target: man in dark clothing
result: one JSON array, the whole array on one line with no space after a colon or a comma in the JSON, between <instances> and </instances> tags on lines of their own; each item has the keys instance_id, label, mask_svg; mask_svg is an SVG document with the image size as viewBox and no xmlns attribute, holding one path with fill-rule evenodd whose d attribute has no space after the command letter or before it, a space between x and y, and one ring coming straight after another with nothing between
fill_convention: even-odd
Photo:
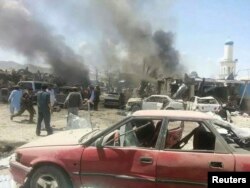
<instances>
[{"instance_id":1,"label":"man in dark clothing","mask_svg":"<svg viewBox=\"0 0 250 188\"><path fill-rule=\"evenodd\" d=\"M35 110L33 106L33 98L31 94L31 92L29 89L29 93L27 92L24 93L21 99L21 109L18 111L19 112L11 116L11 121L14 117L22 115L25 110L27 110L28 111L30 115L29 122L31 123L33 122L33 118L35 113Z\"/></svg>"},{"instance_id":2,"label":"man in dark clothing","mask_svg":"<svg viewBox=\"0 0 250 188\"><path fill-rule=\"evenodd\" d=\"M50 125L51 114L50 95L47 91L46 93L47 85L43 85L42 87L42 91L40 91L37 95L37 99L38 115L38 119L37 124L36 133L39 137L41 129L41 122L44 120L46 130L48 134L49 135L53 133L53 131Z\"/></svg>"},{"instance_id":3,"label":"man in dark clothing","mask_svg":"<svg viewBox=\"0 0 250 188\"><path fill-rule=\"evenodd\" d=\"M71 113L75 115L78 115L78 111L82 104L82 97L80 93L81 92L78 92L76 87L74 87L73 92L70 92L67 97L65 101L65 102L64 106L68 108L68 114Z\"/></svg>"},{"instance_id":4,"label":"man in dark clothing","mask_svg":"<svg viewBox=\"0 0 250 188\"><path fill-rule=\"evenodd\" d=\"M100 93L101 95L100 87L98 86L96 86L94 90L94 102L93 100L94 104L94 110L98 111L96 110L98 110L98 106L100 99Z\"/></svg>"},{"instance_id":5,"label":"man in dark clothing","mask_svg":"<svg viewBox=\"0 0 250 188\"><path fill-rule=\"evenodd\" d=\"M94 90L94 86L90 85L88 88L89 92L88 90L89 93L89 96L88 101L90 109L93 109L94 105L95 94Z\"/></svg>"},{"instance_id":6,"label":"man in dark clothing","mask_svg":"<svg viewBox=\"0 0 250 188\"><path fill-rule=\"evenodd\" d=\"M120 109L124 109L126 104L125 101L125 96L123 92L121 92L119 98L119 107Z\"/></svg>"}]
</instances>

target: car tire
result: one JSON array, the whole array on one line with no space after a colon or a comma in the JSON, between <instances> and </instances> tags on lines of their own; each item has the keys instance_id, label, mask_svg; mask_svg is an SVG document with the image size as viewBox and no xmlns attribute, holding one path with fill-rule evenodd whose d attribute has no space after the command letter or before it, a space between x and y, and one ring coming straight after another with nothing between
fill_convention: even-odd
<instances>
[{"instance_id":1,"label":"car tire","mask_svg":"<svg viewBox=\"0 0 250 188\"><path fill-rule=\"evenodd\" d=\"M132 113L133 112L137 111L141 109L139 105L133 105L131 108Z\"/></svg>"},{"instance_id":2,"label":"car tire","mask_svg":"<svg viewBox=\"0 0 250 188\"><path fill-rule=\"evenodd\" d=\"M69 178L65 173L64 171L54 166L42 166L38 168L33 172L29 182L30 188L35 188L46 187L50 185L52 185L51 188L55 187L66 188L72 188L72 186L71 182Z\"/></svg>"}]
</instances>

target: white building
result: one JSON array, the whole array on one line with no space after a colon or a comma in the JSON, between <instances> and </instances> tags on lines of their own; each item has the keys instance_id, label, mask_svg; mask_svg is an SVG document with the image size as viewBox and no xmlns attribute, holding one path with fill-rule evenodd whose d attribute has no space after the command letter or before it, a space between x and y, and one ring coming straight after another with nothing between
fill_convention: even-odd
<instances>
[{"instance_id":1,"label":"white building","mask_svg":"<svg viewBox=\"0 0 250 188\"><path fill-rule=\"evenodd\" d=\"M229 41L225 43L224 48L224 56L220 62L221 66L220 75L220 79L226 79L229 75L233 74L231 75L235 76L236 66L236 64L237 60L234 60L233 55L233 45L234 45L233 41Z\"/></svg>"}]
</instances>

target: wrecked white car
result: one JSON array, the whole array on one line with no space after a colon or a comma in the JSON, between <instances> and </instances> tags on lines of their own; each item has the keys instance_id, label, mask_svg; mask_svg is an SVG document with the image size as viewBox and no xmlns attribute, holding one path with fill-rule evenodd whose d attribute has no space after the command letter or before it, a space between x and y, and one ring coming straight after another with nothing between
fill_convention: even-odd
<instances>
[{"instance_id":1,"label":"wrecked white car","mask_svg":"<svg viewBox=\"0 0 250 188\"><path fill-rule=\"evenodd\" d=\"M207 112L218 112L220 110L221 106L221 105L215 98L211 96L203 97L194 96L188 101L187 102L187 106L186 110L196 111Z\"/></svg>"},{"instance_id":2,"label":"wrecked white car","mask_svg":"<svg viewBox=\"0 0 250 188\"><path fill-rule=\"evenodd\" d=\"M131 111L133 112L141 109L144 110L157 110L161 109L172 110L183 110L184 108L183 102L181 101L174 100L168 96L166 95L152 95L147 98L144 99L140 98L130 98L127 103L126 106L126 110Z\"/></svg>"}]
</instances>

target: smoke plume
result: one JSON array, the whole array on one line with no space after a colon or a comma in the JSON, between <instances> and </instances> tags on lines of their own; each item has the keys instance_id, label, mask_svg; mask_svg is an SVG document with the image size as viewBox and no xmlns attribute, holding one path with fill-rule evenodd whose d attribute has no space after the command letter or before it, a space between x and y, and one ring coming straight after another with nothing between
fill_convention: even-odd
<instances>
[{"instance_id":1,"label":"smoke plume","mask_svg":"<svg viewBox=\"0 0 250 188\"><path fill-rule=\"evenodd\" d=\"M111 41L119 41L114 43L120 43L124 44L124 49L127 53L127 57L117 62L124 62L124 66L128 66L128 61L131 66L131 70L138 74L138 70L135 69L136 65L140 65L145 68L141 71L148 76L155 78L163 76L172 76L177 74L181 74L184 68L179 62L179 54L177 50L173 47L174 39L174 34L170 32L166 32L162 30L153 31L151 24L145 20L138 14L138 9L140 6L134 2L138 2L140 1L120 0L122 1L110 0L106 0L100 1L96 0L91 2L93 2L97 8L96 13L98 12L99 19L103 19L103 22L106 23L106 27L103 28L107 38L111 38ZM109 50L109 54L113 52L115 51ZM107 45L106 51L109 49ZM110 57L110 54L106 57Z\"/></svg>"},{"instance_id":2,"label":"smoke plume","mask_svg":"<svg viewBox=\"0 0 250 188\"><path fill-rule=\"evenodd\" d=\"M82 58L77 55L65 42L62 37L55 35L54 30L43 23L35 19L32 13L36 13L36 8L42 4L44 9L64 21L64 25L66 32L70 32L70 29L77 31L76 36L81 32L86 32L88 36L92 36L99 44L92 56L100 56L91 59L100 59L94 66L100 66L101 62L106 63L106 70L120 72L136 73L140 78L145 77L155 78L173 76L182 74L184 70L184 66L179 61L179 53L174 47L174 34L168 31L161 30L157 30L151 22L141 14L140 10L144 5L150 3L153 8L155 1L159 6L164 1L158 0L153 1L149 0L87 0L83 1L75 0L42 0L36 3L29 1L25 1L32 10L28 10L21 1L5 0L0 0L0 46L9 49L13 49L22 54L30 60L42 59L52 65L53 70L57 75L61 75L70 82L74 82L79 80L88 81L88 72L84 67Z\"/></svg>"},{"instance_id":3,"label":"smoke plume","mask_svg":"<svg viewBox=\"0 0 250 188\"><path fill-rule=\"evenodd\" d=\"M45 62L51 65L52 69L56 76L62 77L67 83L74 84L80 84L89 82L88 74L88 70L84 66L83 61L70 47L66 45L62 37L58 36L53 33L53 29L46 25L36 20L29 10L25 7L22 1L6 0L0 0L0 47L13 50L13 49L24 56L30 61L35 63L37 59L41 59Z\"/></svg>"},{"instance_id":4,"label":"smoke plume","mask_svg":"<svg viewBox=\"0 0 250 188\"><path fill-rule=\"evenodd\" d=\"M114 71L124 71L137 74L143 77L159 78L161 75L166 76L181 75L185 68L179 62L179 53L174 47L174 34L168 31L154 29L152 22L143 16L140 11L142 7L146 4L152 7L157 6L164 6L164 12L166 6L170 6L167 1L157 0L152 1L148 0L87 0L83 1L75 0L68 1L62 0L53 0L53 7L51 4L52 2L48 0L42 0L48 4L47 8L56 7L62 17L73 25L79 30L83 30L94 35L97 41L99 39L99 49L101 56L99 57L100 61L106 63L106 69ZM102 36L101 39L96 36Z\"/></svg>"}]
</instances>

